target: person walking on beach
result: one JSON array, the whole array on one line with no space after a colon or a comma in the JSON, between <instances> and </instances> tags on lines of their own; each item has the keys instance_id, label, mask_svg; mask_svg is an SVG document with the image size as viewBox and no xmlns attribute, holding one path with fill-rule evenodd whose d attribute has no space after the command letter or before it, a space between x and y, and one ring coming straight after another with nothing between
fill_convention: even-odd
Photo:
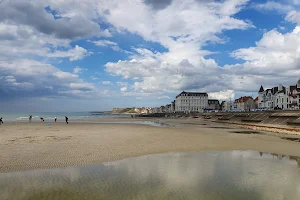
<instances>
[{"instance_id":1,"label":"person walking on beach","mask_svg":"<svg viewBox=\"0 0 300 200\"><path fill-rule=\"evenodd\" d=\"M68 118L69 117L65 116L66 123L68 124Z\"/></svg>"},{"instance_id":2,"label":"person walking on beach","mask_svg":"<svg viewBox=\"0 0 300 200\"><path fill-rule=\"evenodd\" d=\"M3 124L3 118L1 116L0 121L0 125Z\"/></svg>"},{"instance_id":3,"label":"person walking on beach","mask_svg":"<svg viewBox=\"0 0 300 200\"><path fill-rule=\"evenodd\" d=\"M29 122L33 121L32 120L32 115L30 115L29 118Z\"/></svg>"},{"instance_id":4,"label":"person walking on beach","mask_svg":"<svg viewBox=\"0 0 300 200\"><path fill-rule=\"evenodd\" d=\"M57 120L57 117L54 118L56 123Z\"/></svg>"}]
</instances>

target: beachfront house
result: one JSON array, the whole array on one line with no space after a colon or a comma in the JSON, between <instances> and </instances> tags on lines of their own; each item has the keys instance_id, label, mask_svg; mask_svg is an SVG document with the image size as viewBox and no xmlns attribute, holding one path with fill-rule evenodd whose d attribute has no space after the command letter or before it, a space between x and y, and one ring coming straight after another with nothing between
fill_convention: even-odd
<instances>
[{"instance_id":1,"label":"beachfront house","mask_svg":"<svg viewBox=\"0 0 300 200\"><path fill-rule=\"evenodd\" d=\"M234 105L235 103L235 109L238 111L248 111L252 110L256 108L256 104L254 100L251 96L243 96L245 97L241 97L235 100Z\"/></svg>"},{"instance_id":2,"label":"beachfront house","mask_svg":"<svg viewBox=\"0 0 300 200\"><path fill-rule=\"evenodd\" d=\"M187 113L194 112L201 112L205 109L208 108L208 94L206 93L190 92L186 92L184 91L182 92L176 96L175 105L175 111L178 112L183 112Z\"/></svg>"},{"instance_id":3,"label":"beachfront house","mask_svg":"<svg viewBox=\"0 0 300 200\"><path fill-rule=\"evenodd\" d=\"M209 99L208 102L208 109L213 110L220 110L220 105L219 100L213 99Z\"/></svg>"},{"instance_id":4,"label":"beachfront house","mask_svg":"<svg viewBox=\"0 0 300 200\"><path fill-rule=\"evenodd\" d=\"M299 109L300 101L300 79L299 79L296 85L285 87L281 85L281 84L273 88L264 90L263 86L261 86L259 91L258 94L258 99L257 103L259 109L269 110L276 109Z\"/></svg>"}]
</instances>

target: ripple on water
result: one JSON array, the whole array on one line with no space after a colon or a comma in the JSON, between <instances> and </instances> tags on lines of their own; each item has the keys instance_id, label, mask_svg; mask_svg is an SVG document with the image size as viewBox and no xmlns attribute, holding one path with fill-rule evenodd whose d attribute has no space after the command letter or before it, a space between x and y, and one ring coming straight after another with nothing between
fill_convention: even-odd
<instances>
[{"instance_id":1,"label":"ripple on water","mask_svg":"<svg viewBox=\"0 0 300 200\"><path fill-rule=\"evenodd\" d=\"M44 199L68 200L79 199L174 199L230 200L240 199L245 200L280 200L284 199L295 200L300 200L300 157L268 154L250 151L227 151L223 152L178 153L151 155L127 159L119 161L83 167L72 167L60 169L38 170L24 172L0 173L0 199L23 199L27 200Z\"/></svg>"}]
</instances>

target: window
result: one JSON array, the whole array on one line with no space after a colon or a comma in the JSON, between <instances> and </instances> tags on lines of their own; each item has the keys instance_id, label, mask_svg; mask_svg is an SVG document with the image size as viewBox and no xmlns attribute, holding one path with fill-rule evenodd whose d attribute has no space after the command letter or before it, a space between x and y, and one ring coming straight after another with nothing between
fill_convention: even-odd
<instances>
[{"instance_id":1,"label":"window","mask_svg":"<svg viewBox=\"0 0 300 200\"><path fill-rule=\"evenodd\" d=\"M277 98L277 102L278 104L278 100Z\"/></svg>"}]
</instances>

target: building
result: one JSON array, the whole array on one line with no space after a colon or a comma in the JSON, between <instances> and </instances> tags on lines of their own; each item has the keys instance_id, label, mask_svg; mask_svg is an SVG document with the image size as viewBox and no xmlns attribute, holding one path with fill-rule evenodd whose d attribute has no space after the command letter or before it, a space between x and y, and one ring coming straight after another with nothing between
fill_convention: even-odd
<instances>
[{"instance_id":1,"label":"building","mask_svg":"<svg viewBox=\"0 0 300 200\"><path fill-rule=\"evenodd\" d=\"M208 93L187 92L184 91L182 92L176 96L175 105L175 111L178 112L184 112L188 113L193 112L200 112L207 108L208 108Z\"/></svg>"},{"instance_id":2,"label":"building","mask_svg":"<svg viewBox=\"0 0 300 200\"><path fill-rule=\"evenodd\" d=\"M258 107L258 98L257 96L254 100L255 104L255 109L259 108Z\"/></svg>"},{"instance_id":3,"label":"building","mask_svg":"<svg viewBox=\"0 0 300 200\"><path fill-rule=\"evenodd\" d=\"M172 111L171 104L167 104L165 107L165 112L167 113L171 113Z\"/></svg>"},{"instance_id":4,"label":"building","mask_svg":"<svg viewBox=\"0 0 300 200\"><path fill-rule=\"evenodd\" d=\"M279 85L270 89L266 89L265 91L262 85L258 93L258 99L257 103L259 109L269 110L278 109L287 109L292 107L296 107L300 103L297 99L297 87L298 83L296 86L285 87L280 84ZM300 87L299 90L300 92Z\"/></svg>"},{"instance_id":5,"label":"building","mask_svg":"<svg viewBox=\"0 0 300 200\"><path fill-rule=\"evenodd\" d=\"M287 94L288 102L287 108L292 109L299 109L300 107L300 79L299 79L296 85L287 87L287 92L286 90Z\"/></svg>"},{"instance_id":6,"label":"building","mask_svg":"<svg viewBox=\"0 0 300 200\"><path fill-rule=\"evenodd\" d=\"M153 107L152 109L152 113L160 113L160 107Z\"/></svg>"},{"instance_id":7,"label":"building","mask_svg":"<svg viewBox=\"0 0 300 200\"><path fill-rule=\"evenodd\" d=\"M220 105L218 100L214 99L209 99L208 102L208 109L215 110L220 110Z\"/></svg>"},{"instance_id":8,"label":"building","mask_svg":"<svg viewBox=\"0 0 300 200\"><path fill-rule=\"evenodd\" d=\"M222 101L221 105L220 106L220 110L223 111L231 111L232 110L232 106L233 106L231 102L226 101Z\"/></svg>"},{"instance_id":9,"label":"building","mask_svg":"<svg viewBox=\"0 0 300 200\"><path fill-rule=\"evenodd\" d=\"M166 111L166 107L165 106L161 106L159 110L159 113L165 113Z\"/></svg>"},{"instance_id":10,"label":"building","mask_svg":"<svg viewBox=\"0 0 300 200\"><path fill-rule=\"evenodd\" d=\"M240 111L249 111L256 108L256 104L254 100L251 96L243 96L245 97L241 97L235 100L234 105L235 110Z\"/></svg>"},{"instance_id":11,"label":"building","mask_svg":"<svg viewBox=\"0 0 300 200\"><path fill-rule=\"evenodd\" d=\"M175 111L175 101L176 100L172 101L171 106L171 112L174 113Z\"/></svg>"}]
</instances>

